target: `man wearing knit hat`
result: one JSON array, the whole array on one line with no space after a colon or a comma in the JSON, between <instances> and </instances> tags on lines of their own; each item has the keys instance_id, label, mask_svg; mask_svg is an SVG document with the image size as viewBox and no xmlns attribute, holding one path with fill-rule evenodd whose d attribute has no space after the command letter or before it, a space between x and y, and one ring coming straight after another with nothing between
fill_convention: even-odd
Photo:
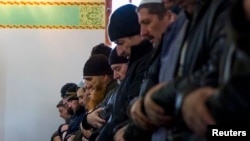
<instances>
[{"instance_id":1,"label":"man wearing knit hat","mask_svg":"<svg viewBox=\"0 0 250 141\"><path fill-rule=\"evenodd\" d=\"M113 12L110 18L108 27L108 31L109 37L111 41L116 43L117 47L117 52L119 56L130 57L131 53L131 48L134 48L134 46L142 46L142 50L148 50L149 47L151 47L151 44L147 42L143 42L141 37L140 34L140 26L138 22L138 17L135 11L137 7L131 4L127 4L120 7Z\"/></svg>"},{"instance_id":2,"label":"man wearing knit hat","mask_svg":"<svg viewBox=\"0 0 250 141\"><path fill-rule=\"evenodd\" d=\"M77 85L73 86L75 87L71 87L67 90L66 95L67 104L68 108L72 109L72 110L74 114L71 118L68 124L68 126L66 125L62 126L60 130L64 129L68 127L68 128L64 134L62 135L62 139L66 140L74 136L74 135L79 129L79 124L80 124L82 119L85 114L85 108L79 104L79 100L77 96Z\"/></svg>"},{"instance_id":3,"label":"man wearing knit hat","mask_svg":"<svg viewBox=\"0 0 250 141\"><path fill-rule=\"evenodd\" d=\"M117 86L117 82L113 79L113 72L109 64L108 58L104 55L98 54L99 55L94 55L90 57L87 61L84 66L83 73L83 78L85 79L85 83L89 83L91 86L93 90L91 94L90 93L90 98L88 103L87 106L89 109L89 113L85 115L82 121L82 126L84 130L97 129L103 126L103 125L106 121L106 119L103 119L100 115L100 114L104 109L102 108L106 106L109 99L114 93L115 90Z\"/></svg>"},{"instance_id":4,"label":"man wearing knit hat","mask_svg":"<svg viewBox=\"0 0 250 141\"><path fill-rule=\"evenodd\" d=\"M152 43L154 44L155 51L150 59L150 62L143 82L141 86L140 92L140 96L143 97L148 90L159 82L158 77L160 60L160 56L162 47L161 43L163 34L169 26L174 21L176 13L175 15L168 9L163 5L162 0L142 0L137 10L140 26L141 24L141 35ZM130 103L129 109L129 113L134 123L129 124L126 128L123 135L119 135L120 131L118 131L115 137L119 139L123 137L127 140L134 140L132 139L141 140L150 140L151 135L152 131L152 125L147 117L146 117L141 109L142 98L139 98Z\"/></svg>"},{"instance_id":5,"label":"man wearing knit hat","mask_svg":"<svg viewBox=\"0 0 250 141\"><path fill-rule=\"evenodd\" d=\"M109 58L109 63L112 69L114 74L113 73L113 78L117 80L118 84L122 83L121 82L125 77L128 67L128 59L126 57L120 56L117 55L117 47L115 47L111 52Z\"/></svg>"},{"instance_id":6,"label":"man wearing knit hat","mask_svg":"<svg viewBox=\"0 0 250 141\"><path fill-rule=\"evenodd\" d=\"M63 104L67 104L66 95L66 94L69 88L70 89L72 87L76 87L77 85L76 84L72 82L69 82L67 83L62 86L60 91L62 100L63 100Z\"/></svg>"},{"instance_id":7,"label":"man wearing knit hat","mask_svg":"<svg viewBox=\"0 0 250 141\"><path fill-rule=\"evenodd\" d=\"M88 108L93 109L105 98L109 97L111 95L107 95L110 90L111 90L117 85L115 81L114 83L113 76L113 72L109 64L108 58L106 56L99 54L98 54L90 57L87 61L84 66L83 73L83 79L85 79L85 82L90 84L94 92L100 94L96 94L92 93L90 96L90 99L88 103Z\"/></svg>"},{"instance_id":8,"label":"man wearing knit hat","mask_svg":"<svg viewBox=\"0 0 250 141\"><path fill-rule=\"evenodd\" d=\"M149 59L152 54L153 48L151 43L147 40L143 40L140 35L140 26L138 22L138 17L136 11L137 7L131 4L126 4L116 9L112 14L109 21L108 30L109 37L111 41L116 43L117 47L117 52L118 56L123 56L128 58L128 69L125 77L117 91L117 95L114 103L112 115L112 119L107 123L100 133L99 140L103 141L105 140L109 141L113 139L114 132L112 132L114 129L117 130L115 127L130 119L127 115L127 108L130 101L139 95L139 91L143 78L145 70L146 71Z\"/></svg>"},{"instance_id":9,"label":"man wearing knit hat","mask_svg":"<svg viewBox=\"0 0 250 141\"><path fill-rule=\"evenodd\" d=\"M117 55L116 46L111 52L109 56L109 63L114 73L113 77L116 81L117 79L118 84L122 84L121 83L125 77L127 71L128 65L128 61L126 57L120 56ZM104 109L100 114L101 117L107 121L110 121L112 118L113 105L115 101L117 95L121 94L117 92L117 88L115 92L114 90L114 94L112 94L108 100L108 102ZM89 141L94 141L99 134L102 129L105 128L106 124L106 122L103 126L94 132L93 133L89 138Z\"/></svg>"}]
</instances>

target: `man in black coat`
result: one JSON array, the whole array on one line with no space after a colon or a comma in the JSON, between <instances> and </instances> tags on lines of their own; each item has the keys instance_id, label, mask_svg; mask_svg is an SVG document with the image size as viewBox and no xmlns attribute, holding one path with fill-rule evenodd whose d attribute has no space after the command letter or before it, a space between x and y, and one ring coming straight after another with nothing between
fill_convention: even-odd
<instances>
[{"instance_id":1,"label":"man in black coat","mask_svg":"<svg viewBox=\"0 0 250 141\"><path fill-rule=\"evenodd\" d=\"M157 126L175 125L178 126L183 121L179 122L181 101L183 94L206 85L213 87L218 85L218 77L219 73L218 69L219 65L218 63L224 47L228 46L225 40L225 27L227 11L229 9L230 1L220 0L190 0L182 1L176 0L177 3L184 9L189 21L188 27L186 30L184 39L182 42L182 47L179 53L178 61L174 67L173 80L165 82L168 84L159 84L148 92L143 102L146 114L152 123ZM169 119L173 118L178 124ZM186 131L185 127L180 126Z\"/></svg>"},{"instance_id":2,"label":"man in black coat","mask_svg":"<svg viewBox=\"0 0 250 141\"><path fill-rule=\"evenodd\" d=\"M120 85L119 89L118 89L116 98L114 104L112 114L112 118L104 126L98 138L99 141L109 141L113 140L114 133L118 125L125 123L130 119L127 115L127 108L129 103L133 98L138 96L141 83L142 83L143 76L153 49L152 45L149 41L143 40L140 35L140 26L138 22L138 17L136 11L136 6L129 4L120 7L112 14L109 22L108 31L109 37L111 41L117 43L117 53L118 55L127 57L129 61L128 64L128 69L125 78Z\"/></svg>"},{"instance_id":3,"label":"man in black coat","mask_svg":"<svg viewBox=\"0 0 250 141\"><path fill-rule=\"evenodd\" d=\"M223 127L223 126L235 130L235 127L242 130L247 130L248 126L245 126L248 121L250 117L250 100L249 89L250 67L250 52L249 48L250 32L250 25L249 27L250 19L249 17L250 13L250 0L240 0L235 2L230 12L229 20L228 31L230 47L226 48L224 52L223 56L221 60L220 71L221 69L220 78L220 84L218 88L204 87L192 92L188 94L183 101L182 112L184 120L190 129L191 129L197 134L205 134L205 130L199 127L205 127L212 123L208 121L210 121ZM194 102L193 103L194 99L200 99L199 103ZM210 119L203 117L204 113L210 117ZM201 107L199 109L195 107ZM203 95L202 99L200 97ZM191 113L189 112L193 109Z\"/></svg>"}]
</instances>

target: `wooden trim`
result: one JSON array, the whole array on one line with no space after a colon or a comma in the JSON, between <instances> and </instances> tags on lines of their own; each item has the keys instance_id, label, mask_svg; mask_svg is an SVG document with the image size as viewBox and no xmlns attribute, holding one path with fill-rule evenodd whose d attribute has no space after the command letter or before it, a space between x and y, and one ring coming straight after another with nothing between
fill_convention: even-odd
<instances>
[{"instance_id":1,"label":"wooden trim","mask_svg":"<svg viewBox=\"0 0 250 141\"><path fill-rule=\"evenodd\" d=\"M112 0L105 0L105 44L109 46L111 46L111 43L108 36L107 28L109 20L109 18L112 12Z\"/></svg>"}]
</instances>

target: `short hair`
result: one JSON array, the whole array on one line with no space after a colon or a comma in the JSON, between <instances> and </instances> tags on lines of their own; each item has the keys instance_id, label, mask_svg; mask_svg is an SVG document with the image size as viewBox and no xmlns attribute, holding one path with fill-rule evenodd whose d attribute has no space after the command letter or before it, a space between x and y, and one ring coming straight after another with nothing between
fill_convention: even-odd
<instances>
[{"instance_id":1,"label":"short hair","mask_svg":"<svg viewBox=\"0 0 250 141\"><path fill-rule=\"evenodd\" d=\"M66 107L63 103L63 101L61 99L58 104L56 106L57 108L62 107Z\"/></svg>"},{"instance_id":2,"label":"short hair","mask_svg":"<svg viewBox=\"0 0 250 141\"><path fill-rule=\"evenodd\" d=\"M159 19L163 19L164 15L166 14L167 10L163 4L161 3L147 3L139 5L138 9L137 7L137 12L138 12L143 8L149 9L148 10L150 14L154 14L158 16Z\"/></svg>"}]
</instances>

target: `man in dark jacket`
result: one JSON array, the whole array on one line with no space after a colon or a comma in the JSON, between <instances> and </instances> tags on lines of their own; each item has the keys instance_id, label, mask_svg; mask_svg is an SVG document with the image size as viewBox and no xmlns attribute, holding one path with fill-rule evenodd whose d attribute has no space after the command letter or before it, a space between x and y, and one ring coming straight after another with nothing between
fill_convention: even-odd
<instances>
[{"instance_id":1,"label":"man in dark jacket","mask_svg":"<svg viewBox=\"0 0 250 141\"><path fill-rule=\"evenodd\" d=\"M105 140L109 141L113 140L114 131L113 131L117 129L119 124L126 122L129 118L127 115L127 107L131 99L139 95L139 88L142 82L144 72L145 72L148 62L149 57L150 59L152 48L152 44L148 41L142 40L140 33L140 26L138 22L138 17L136 13L136 6L128 4L118 8L111 16L109 23L108 30L109 36L111 41L115 42L117 45L117 51L118 55L127 57L129 58L128 69L125 78L122 82L119 87L113 108L112 114L112 118L104 127L99 136L99 141L105 141Z\"/></svg>"},{"instance_id":2,"label":"man in dark jacket","mask_svg":"<svg viewBox=\"0 0 250 141\"><path fill-rule=\"evenodd\" d=\"M156 1L142 1L137 10L141 27L141 35L145 38L151 41L154 45L155 50L154 51L147 69L144 75L144 79L140 89L140 97L144 96L147 91L148 90L159 82L158 78L160 65L160 55L162 47L161 42L163 33L171 23L175 20L176 14L169 10L165 8L161 1ZM130 116L134 122L129 123L125 130L124 135L125 140L151 140L152 127L145 116L140 110L141 98L139 98L132 101L128 110L130 111ZM141 121L146 121L143 126Z\"/></svg>"},{"instance_id":3,"label":"man in dark jacket","mask_svg":"<svg viewBox=\"0 0 250 141\"><path fill-rule=\"evenodd\" d=\"M116 46L111 52L109 58L109 63L113 71L113 76L114 80L116 80L119 85L124 79L127 71L128 65L128 60L127 58L122 56L118 56L117 53ZM117 93L118 87L120 86L117 86L117 87L113 93L108 100L107 104L105 105L104 109L99 116L103 119L105 119L105 122L102 127L101 127L94 131L90 137L89 136L89 141L95 141L100 132L105 126L106 123L112 119L112 111L114 103L116 98L119 93Z\"/></svg>"},{"instance_id":4,"label":"man in dark jacket","mask_svg":"<svg viewBox=\"0 0 250 141\"><path fill-rule=\"evenodd\" d=\"M103 111L103 109L107 104L109 99L114 93L117 86L117 82L113 79L113 72L109 64L108 58L104 55L98 54L99 55L94 55L90 57L84 65L83 74L85 81L85 82L89 82L92 86L93 91L90 95L90 98L88 103L88 107L90 111L84 116L82 123L82 127L87 130L91 129L92 128L99 128L107 121L98 115Z\"/></svg>"},{"instance_id":5,"label":"man in dark jacket","mask_svg":"<svg viewBox=\"0 0 250 141\"><path fill-rule=\"evenodd\" d=\"M227 44L225 44L225 34L224 30L225 24L226 14L230 4L230 1L220 0L189 0L185 1L176 1L182 8L184 8L188 18L191 21L186 30L184 34L185 36L182 42L182 47L179 53L178 61L174 67L173 80L171 81L167 81L166 80L167 84L160 84L158 85L150 91L149 91L144 100L144 105L146 113L152 123L157 126L168 125L172 123L169 119L172 117L179 117L179 111L181 95L191 90L195 89L204 85L214 86L218 86L218 62L220 56L223 49ZM210 64L214 64L212 68ZM180 118L174 118L177 120Z\"/></svg>"},{"instance_id":6,"label":"man in dark jacket","mask_svg":"<svg viewBox=\"0 0 250 141\"><path fill-rule=\"evenodd\" d=\"M197 134L205 134L205 130L201 128L210 124L209 120L215 123L228 128L235 130L234 127L237 131L237 126L243 130L248 130L245 125L248 121L250 117L249 91L250 65L250 53L249 46L250 28L249 24L250 20L249 16L250 2L249 0L241 0L236 2L230 12L229 26L229 42L231 45L230 47L225 49L224 54L221 60L220 70L221 70L220 76L221 80L220 86L216 89L209 87L204 87L190 93L184 98L183 102L182 111L183 117L185 121L189 128L193 130ZM211 120L203 116L204 113L209 116L210 116ZM199 103L193 101L198 98L201 99ZM192 108L193 113L187 114L190 112L190 108ZM199 98L202 94L203 98ZM199 109L195 107L202 107ZM238 16L243 15L245 16Z\"/></svg>"},{"instance_id":7,"label":"man in dark jacket","mask_svg":"<svg viewBox=\"0 0 250 141\"><path fill-rule=\"evenodd\" d=\"M71 89L66 92L66 96L67 104L68 108L72 109L73 113L74 113L72 117L70 119L68 125L68 129L64 137L64 135L63 134L62 139L65 141L67 141L71 136L75 135L75 134L79 129L79 124L80 124L82 120L84 115L85 115L85 108L79 104L79 100L77 96L77 86L75 87L71 87ZM61 129L65 127L63 125Z\"/></svg>"}]
</instances>

